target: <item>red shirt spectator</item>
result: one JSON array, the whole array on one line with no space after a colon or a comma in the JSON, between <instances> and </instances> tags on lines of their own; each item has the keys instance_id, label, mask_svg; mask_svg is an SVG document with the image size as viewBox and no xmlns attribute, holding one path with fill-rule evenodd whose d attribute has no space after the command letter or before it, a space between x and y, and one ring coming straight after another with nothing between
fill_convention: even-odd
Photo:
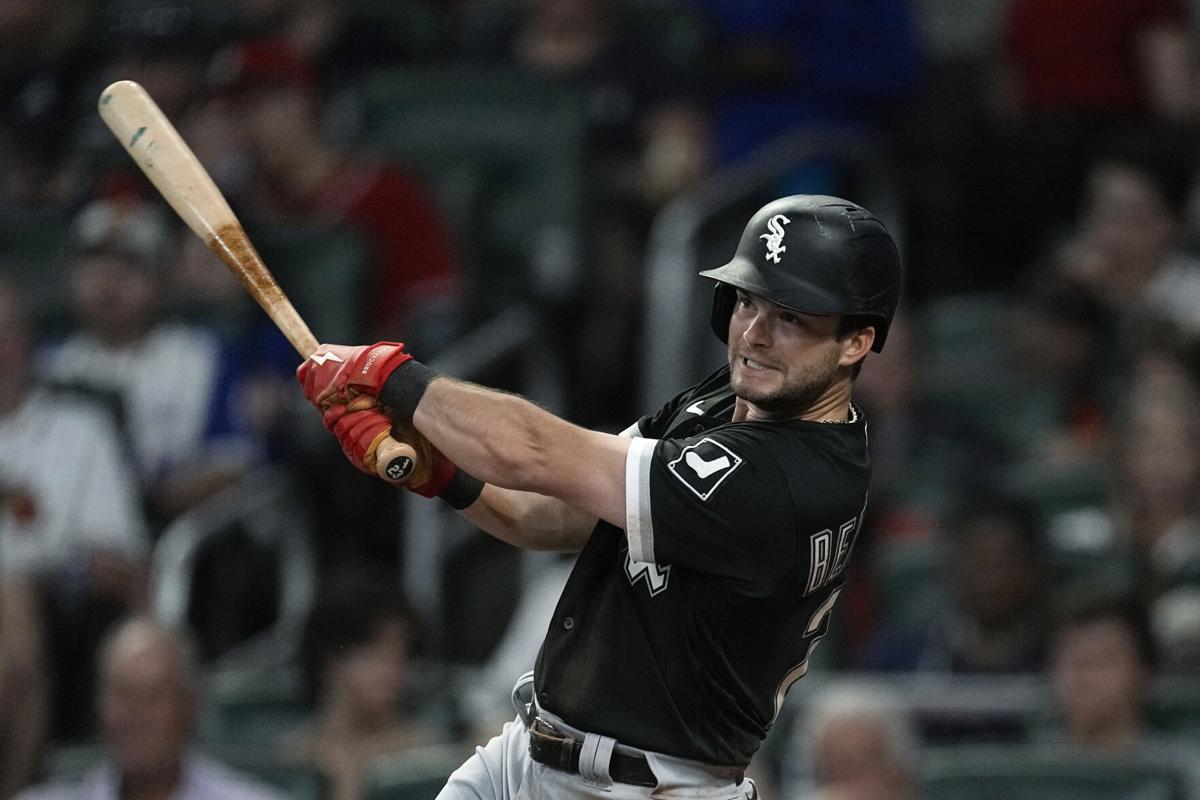
<instances>
[{"instance_id":1,"label":"red shirt spectator","mask_svg":"<svg viewBox=\"0 0 1200 800\"><path fill-rule=\"evenodd\" d=\"M226 63L225 86L235 98L244 133L258 170L260 191L256 198L263 211L307 215L351 228L362 234L372 252L365 305L367 337L393 338L401 332L411 338L414 332L413 318L452 311L463 287L459 265L432 196L399 168L381 161L357 159L340 154L323 139L318 122L316 79L308 64L282 42L260 42L237 47Z\"/></svg>"},{"instance_id":2,"label":"red shirt spectator","mask_svg":"<svg viewBox=\"0 0 1200 800\"><path fill-rule=\"evenodd\" d=\"M1194 99L1190 96L1192 52L1189 13L1182 0L1014 0L1007 17L1003 45L1020 107L1027 113L1082 112L1144 116L1185 117L1178 105L1194 106Z\"/></svg>"},{"instance_id":3,"label":"red shirt spectator","mask_svg":"<svg viewBox=\"0 0 1200 800\"><path fill-rule=\"evenodd\" d=\"M461 274L442 219L428 193L414 180L392 164L340 158L312 190L298 196L272 181L270 195L278 210L311 215L346 225L363 235L372 251L372 269L368 277L366 323L371 331L385 338L406 330L405 321L423 305L439 301L452 302L461 292Z\"/></svg>"}]
</instances>

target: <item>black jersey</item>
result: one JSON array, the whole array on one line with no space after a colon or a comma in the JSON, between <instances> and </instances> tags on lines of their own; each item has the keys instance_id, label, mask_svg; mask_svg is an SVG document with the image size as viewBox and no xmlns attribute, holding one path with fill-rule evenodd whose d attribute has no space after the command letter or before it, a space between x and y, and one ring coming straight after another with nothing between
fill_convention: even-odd
<instances>
[{"instance_id":1,"label":"black jersey","mask_svg":"<svg viewBox=\"0 0 1200 800\"><path fill-rule=\"evenodd\" d=\"M716 765L746 766L778 713L786 690L805 673L811 649L826 629L828 613L837 598L865 507L869 476L865 422L856 407L851 423L787 422L729 422L735 402L725 367L641 421L626 464L626 531L601 520L582 551L557 606L535 668L538 703L575 727L613 737L624 744Z\"/></svg>"}]
</instances>

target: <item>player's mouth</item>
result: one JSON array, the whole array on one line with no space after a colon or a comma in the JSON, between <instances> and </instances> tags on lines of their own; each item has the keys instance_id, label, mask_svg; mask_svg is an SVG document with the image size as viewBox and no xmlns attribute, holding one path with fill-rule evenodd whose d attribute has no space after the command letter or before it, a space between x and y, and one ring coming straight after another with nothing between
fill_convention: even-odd
<instances>
[{"instance_id":1,"label":"player's mouth","mask_svg":"<svg viewBox=\"0 0 1200 800\"><path fill-rule=\"evenodd\" d=\"M743 366L751 370L758 371L764 371L773 370L777 368L744 356L738 356Z\"/></svg>"}]
</instances>

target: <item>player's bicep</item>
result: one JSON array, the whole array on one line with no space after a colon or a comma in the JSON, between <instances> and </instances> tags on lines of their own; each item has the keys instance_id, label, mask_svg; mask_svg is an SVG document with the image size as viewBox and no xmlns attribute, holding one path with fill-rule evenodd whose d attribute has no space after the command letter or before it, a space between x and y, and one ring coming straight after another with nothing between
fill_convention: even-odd
<instances>
[{"instance_id":1,"label":"player's bicep","mask_svg":"<svg viewBox=\"0 0 1200 800\"><path fill-rule=\"evenodd\" d=\"M631 438L572 427L554 441L542 460L537 483L544 488L543 493L560 499L569 505L623 528L625 523L625 461Z\"/></svg>"}]
</instances>

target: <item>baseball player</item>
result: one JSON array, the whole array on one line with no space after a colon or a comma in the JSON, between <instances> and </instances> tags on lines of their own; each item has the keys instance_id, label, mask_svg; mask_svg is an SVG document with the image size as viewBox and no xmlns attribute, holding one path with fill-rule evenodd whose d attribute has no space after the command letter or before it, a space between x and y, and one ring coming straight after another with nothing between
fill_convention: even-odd
<instances>
[{"instance_id":1,"label":"baseball player","mask_svg":"<svg viewBox=\"0 0 1200 800\"><path fill-rule=\"evenodd\" d=\"M790 685L805 674L812 647L825 631L863 518L870 472L865 419L851 399L852 384L868 351L881 349L898 300L902 273L895 244L881 222L857 204L826 196L792 196L770 203L753 215L729 264L699 273L716 281L712 313L713 332L727 345L728 363L619 435L581 429L519 397L437 375L393 342L357 347L324 345L297 370L302 386L356 467L373 472L377 446L392 426L431 461L432 474L412 490L445 499L482 529L519 547L580 551L532 672L513 690L519 716L451 776L442 798L647 797L741 798L755 795L743 772L775 719Z\"/></svg>"}]
</instances>

